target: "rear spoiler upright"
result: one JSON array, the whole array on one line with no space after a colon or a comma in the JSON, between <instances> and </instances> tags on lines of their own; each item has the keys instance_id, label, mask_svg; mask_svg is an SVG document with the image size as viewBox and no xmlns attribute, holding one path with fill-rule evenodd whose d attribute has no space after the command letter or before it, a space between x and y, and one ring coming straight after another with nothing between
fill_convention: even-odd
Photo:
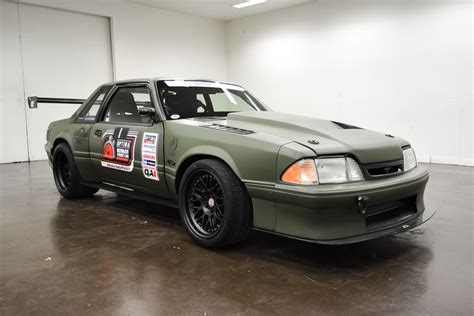
<instances>
[{"instance_id":1,"label":"rear spoiler upright","mask_svg":"<svg viewBox=\"0 0 474 316\"><path fill-rule=\"evenodd\" d=\"M31 96L27 98L29 109L34 109L38 108L38 104L40 103L55 104L82 104L86 99L61 98L39 97L35 96Z\"/></svg>"}]
</instances>

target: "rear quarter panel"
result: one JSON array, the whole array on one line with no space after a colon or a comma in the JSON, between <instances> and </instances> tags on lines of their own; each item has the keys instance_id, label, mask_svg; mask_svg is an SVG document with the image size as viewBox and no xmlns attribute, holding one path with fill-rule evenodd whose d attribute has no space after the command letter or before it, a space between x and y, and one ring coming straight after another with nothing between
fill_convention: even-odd
<instances>
[{"instance_id":1,"label":"rear quarter panel","mask_svg":"<svg viewBox=\"0 0 474 316\"><path fill-rule=\"evenodd\" d=\"M51 162L54 148L59 142L66 142L73 154L75 162L80 174L82 180L88 182L95 182L99 181L97 173L94 171L90 162L90 157L88 141L89 135L92 125L93 124L86 124L74 123L72 118L53 122L50 124L47 142L45 148L45 149Z\"/></svg>"}]
</instances>

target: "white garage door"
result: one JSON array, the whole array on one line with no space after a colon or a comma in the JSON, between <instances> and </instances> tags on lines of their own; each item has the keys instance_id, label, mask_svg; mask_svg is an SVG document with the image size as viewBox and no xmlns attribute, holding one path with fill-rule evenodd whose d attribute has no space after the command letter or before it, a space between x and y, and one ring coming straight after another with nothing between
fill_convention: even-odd
<instances>
[{"instance_id":1,"label":"white garage door","mask_svg":"<svg viewBox=\"0 0 474 316\"><path fill-rule=\"evenodd\" d=\"M25 96L77 98L86 98L99 84L111 81L113 77L109 20L108 18L34 6L20 4L19 8L20 28L25 88ZM44 150L45 137L48 124L52 121L69 117L79 105L64 104L39 104L38 109L27 109L27 129L29 156L30 160L47 159Z\"/></svg>"}]
</instances>

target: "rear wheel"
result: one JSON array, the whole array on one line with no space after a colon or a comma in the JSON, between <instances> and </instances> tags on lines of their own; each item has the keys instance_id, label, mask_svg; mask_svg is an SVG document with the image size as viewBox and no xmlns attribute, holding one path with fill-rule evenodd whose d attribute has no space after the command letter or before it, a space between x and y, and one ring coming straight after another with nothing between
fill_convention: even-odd
<instances>
[{"instance_id":1,"label":"rear wheel","mask_svg":"<svg viewBox=\"0 0 474 316\"><path fill-rule=\"evenodd\" d=\"M69 146L65 143L61 143L54 149L53 160L53 171L55 183L58 190L61 195L67 198L74 198L91 196L98 191L98 189L82 185L80 179L79 172L75 164L73 156Z\"/></svg>"},{"instance_id":2,"label":"rear wheel","mask_svg":"<svg viewBox=\"0 0 474 316\"><path fill-rule=\"evenodd\" d=\"M244 185L227 165L220 161L211 159L203 159L192 164L186 171L180 184L179 193L179 201L181 218L189 234L199 245L211 248L222 247L240 242L245 238L251 227L251 208L250 199Z\"/></svg>"}]
</instances>

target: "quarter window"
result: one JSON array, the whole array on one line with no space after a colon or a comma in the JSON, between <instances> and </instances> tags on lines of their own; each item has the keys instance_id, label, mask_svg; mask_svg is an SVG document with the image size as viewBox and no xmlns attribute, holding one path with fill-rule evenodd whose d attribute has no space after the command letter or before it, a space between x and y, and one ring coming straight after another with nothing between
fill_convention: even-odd
<instances>
[{"instance_id":1,"label":"quarter window","mask_svg":"<svg viewBox=\"0 0 474 316\"><path fill-rule=\"evenodd\" d=\"M95 119L99 109L101 106L104 99L111 87L107 86L100 89L85 108L77 118L77 120L82 121L91 122L95 121Z\"/></svg>"}]
</instances>

